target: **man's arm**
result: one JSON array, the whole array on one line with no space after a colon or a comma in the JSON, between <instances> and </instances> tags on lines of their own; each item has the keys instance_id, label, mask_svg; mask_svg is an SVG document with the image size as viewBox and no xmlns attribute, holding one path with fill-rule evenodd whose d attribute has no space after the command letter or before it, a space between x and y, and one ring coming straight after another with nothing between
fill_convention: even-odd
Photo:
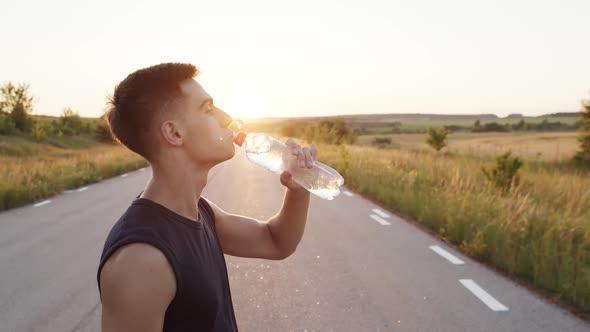
<instances>
[{"instance_id":1,"label":"man's arm","mask_svg":"<svg viewBox=\"0 0 590 332\"><path fill-rule=\"evenodd\" d=\"M282 172L280 179L281 183L287 188L282 207L278 213L266 222L262 222L246 217L227 213L214 204L210 203L215 213L216 219L216 228L224 253L235 256L256 258L275 259L283 259L291 255L298 245L303 235L309 207L310 193L293 180L290 172ZM312 161L317 159L317 148L313 144L308 148L302 148L291 139L286 142L292 159L289 163L298 167L313 167Z\"/></svg>"},{"instance_id":2,"label":"man's arm","mask_svg":"<svg viewBox=\"0 0 590 332\"><path fill-rule=\"evenodd\" d=\"M214 211L216 230L224 253L233 256L278 260L286 258L294 252L303 235L306 222L310 196L309 192L297 192L287 189L282 207L278 214L272 217L266 222L260 221L244 216L227 213L212 202L208 201Z\"/></svg>"},{"instance_id":3,"label":"man's arm","mask_svg":"<svg viewBox=\"0 0 590 332\"><path fill-rule=\"evenodd\" d=\"M176 281L174 272L164 254L153 246L143 243L133 243L120 248L112 254L102 268L100 275L100 280L102 304L102 332L131 331L162 332L165 313L176 292Z\"/></svg>"}]
</instances>

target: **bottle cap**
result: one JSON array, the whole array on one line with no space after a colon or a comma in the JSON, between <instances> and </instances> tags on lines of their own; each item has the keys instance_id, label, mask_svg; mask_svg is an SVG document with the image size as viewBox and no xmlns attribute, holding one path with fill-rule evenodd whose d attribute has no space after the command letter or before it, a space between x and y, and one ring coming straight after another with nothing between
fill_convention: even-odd
<instances>
[{"instance_id":1,"label":"bottle cap","mask_svg":"<svg viewBox=\"0 0 590 332\"><path fill-rule=\"evenodd\" d=\"M245 140L247 135L243 132L239 132L241 133L234 133L235 140L234 141L235 144L241 147Z\"/></svg>"}]
</instances>

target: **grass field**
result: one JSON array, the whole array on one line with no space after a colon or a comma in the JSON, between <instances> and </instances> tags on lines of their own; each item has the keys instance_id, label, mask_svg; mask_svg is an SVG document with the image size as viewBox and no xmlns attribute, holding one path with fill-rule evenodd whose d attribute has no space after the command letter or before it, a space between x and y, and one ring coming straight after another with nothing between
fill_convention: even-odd
<instances>
[{"instance_id":1,"label":"grass field","mask_svg":"<svg viewBox=\"0 0 590 332\"><path fill-rule=\"evenodd\" d=\"M497 156L510 149L516 155L524 159L531 160L557 161L571 158L578 149L578 133L574 132L511 132L509 133L451 133L448 137L448 146L442 150L457 154L463 154L473 156L483 156L492 157ZM357 138L357 145L370 145L376 137L390 137L393 144L384 147L396 149L421 150L432 150L425 142L426 134L395 134L393 135L364 135Z\"/></svg>"},{"instance_id":2,"label":"grass field","mask_svg":"<svg viewBox=\"0 0 590 332\"><path fill-rule=\"evenodd\" d=\"M90 138L74 137L52 140L53 145L33 143L28 139L20 137L1 136L0 147L0 211L32 202L55 194L67 189L75 188L142 167L146 166L146 162L140 157L121 146L106 144L98 144Z\"/></svg>"}]
</instances>

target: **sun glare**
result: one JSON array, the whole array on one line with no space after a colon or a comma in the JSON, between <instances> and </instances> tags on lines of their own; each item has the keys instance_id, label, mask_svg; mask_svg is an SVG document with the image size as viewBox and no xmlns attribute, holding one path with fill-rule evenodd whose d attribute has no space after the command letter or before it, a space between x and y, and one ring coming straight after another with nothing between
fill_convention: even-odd
<instances>
[{"instance_id":1,"label":"sun glare","mask_svg":"<svg viewBox=\"0 0 590 332\"><path fill-rule=\"evenodd\" d=\"M230 114L233 118L250 119L264 117L270 115L270 105L262 98L253 94L243 94L231 97L228 101L223 103L222 107L226 113Z\"/></svg>"}]
</instances>

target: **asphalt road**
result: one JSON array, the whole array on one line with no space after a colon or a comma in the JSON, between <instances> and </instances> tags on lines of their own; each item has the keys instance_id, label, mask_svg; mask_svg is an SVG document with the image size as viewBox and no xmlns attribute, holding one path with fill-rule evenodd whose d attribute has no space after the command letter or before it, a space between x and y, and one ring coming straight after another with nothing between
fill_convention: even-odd
<instances>
[{"instance_id":1,"label":"asphalt road","mask_svg":"<svg viewBox=\"0 0 590 332\"><path fill-rule=\"evenodd\" d=\"M305 235L295 254L283 261L270 261L226 256L236 316L241 331L590 331L590 325L472 260L454 251L436 239L356 194L347 191L331 202L313 196ZM101 309L96 281L96 269L107 232L149 180L151 169L144 169L53 197L46 201L0 213L0 331L99 331ZM248 162L239 150L235 158L217 166L211 171L208 184L203 195L228 211L264 220L275 214L281 206L284 191L277 176Z\"/></svg>"}]
</instances>

